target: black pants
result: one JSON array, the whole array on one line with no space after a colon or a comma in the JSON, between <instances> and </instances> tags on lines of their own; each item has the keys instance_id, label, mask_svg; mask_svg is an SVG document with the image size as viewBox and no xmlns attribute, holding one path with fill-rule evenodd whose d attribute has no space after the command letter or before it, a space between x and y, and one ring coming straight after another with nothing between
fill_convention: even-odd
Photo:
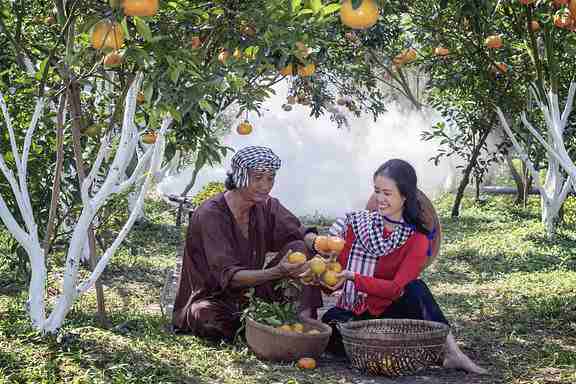
<instances>
[{"instance_id":1,"label":"black pants","mask_svg":"<svg viewBox=\"0 0 576 384\"><path fill-rule=\"evenodd\" d=\"M327 348L327 351L340 356L345 356L345 351L341 335L336 326L337 323L344 323L349 321L353 321L375 319L409 319L435 321L449 325L449 324L424 281L418 279L413 281L406 285L403 295L395 301L381 314L377 316L372 315L367 311L360 315L356 315L351 311L336 307L330 309L322 316L322 321L332 327L332 335Z\"/></svg>"}]
</instances>

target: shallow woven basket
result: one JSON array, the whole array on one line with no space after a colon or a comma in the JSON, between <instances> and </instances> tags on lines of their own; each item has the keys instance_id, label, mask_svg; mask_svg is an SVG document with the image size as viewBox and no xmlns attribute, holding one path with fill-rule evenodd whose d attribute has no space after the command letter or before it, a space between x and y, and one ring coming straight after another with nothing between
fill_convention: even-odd
<instances>
[{"instance_id":1,"label":"shallow woven basket","mask_svg":"<svg viewBox=\"0 0 576 384\"><path fill-rule=\"evenodd\" d=\"M372 375L399 376L412 374L418 370L439 362L442 358L449 327L442 323L421 320L399 319L380 319L376 320L353 321L341 324L339 326L346 352L353 367Z\"/></svg>"}]
</instances>

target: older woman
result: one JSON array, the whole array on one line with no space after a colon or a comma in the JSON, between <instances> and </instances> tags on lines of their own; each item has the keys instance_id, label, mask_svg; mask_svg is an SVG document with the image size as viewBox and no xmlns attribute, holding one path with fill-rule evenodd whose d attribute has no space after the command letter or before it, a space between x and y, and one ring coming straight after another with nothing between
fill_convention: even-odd
<instances>
[{"instance_id":1,"label":"older woman","mask_svg":"<svg viewBox=\"0 0 576 384\"><path fill-rule=\"evenodd\" d=\"M255 287L256 296L274 301L280 295L274 288L274 283L281 279L299 275L306 266L290 264L286 259L290 250L307 254L315 233L315 229L303 227L298 219L277 200L269 195L273 187L277 170L281 167L281 161L269 148L252 146L241 149L233 156L226 183L227 191L207 200L191 214L184 252L182 270L174 308L174 326L177 331L189 332L198 336L213 339L231 340L240 326L241 305L247 288ZM314 287L304 287L300 299L302 317L315 317L316 308L322 306L321 291ZM265 265L268 252L278 252L278 256Z\"/></svg>"},{"instance_id":2,"label":"older woman","mask_svg":"<svg viewBox=\"0 0 576 384\"><path fill-rule=\"evenodd\" d=\"M336 224L332 230L340 233L346 242L338 259L343 269L340 275L342 281L336 286L327 288L341 291L337 305L324 314L322 321L333 326L333 333L329 348L333 353L342 354L344 350L340 334L335 324L343 322L381 318L403 318L427 320L449 324L425 283L418 278L429 258L431 232L422 220L421 209L418 199L417 178L413 167L403 160L393 159L385 163L376 170L373 177L374 193L368 205L373 209L349 213L344 220ZM445 357L443 363L445 367L462 369L476 373L487 373L484 369L472 362L459 348L451 332L447 338Z\"/></svg>"}]
</instances>

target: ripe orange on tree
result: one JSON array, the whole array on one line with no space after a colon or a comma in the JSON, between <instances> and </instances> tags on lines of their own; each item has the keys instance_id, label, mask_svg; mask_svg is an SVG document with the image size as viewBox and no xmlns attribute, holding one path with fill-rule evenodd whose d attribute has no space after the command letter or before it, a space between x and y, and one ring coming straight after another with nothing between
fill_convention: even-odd
<instances>
[{"instance_id":1,"label":"ripe orange on tree","mask_svg":"<svg viewBox=\"0 0 576 384\"><path fill-rule=\"evenodd\" d=\"M448 55L449 54L449 50L447 48L439 46L439 47L434 48L434 50L433 52L435 56L438 56L443 57Z\"/></svg>"},{"instance_id":2,"label":"ripe orange on tree","mask_svg":"<svg viewBox=\"0 0 576 384\"><path fill-rule=\"evenodd\" d=\"M285 76L289 76L293 74L293 65L291 64L287 64L285 67L280 69L279 72L281 75Z\"/></svg>"},{"instance_id":3,"label":"ripe orange on tree","mask_svg":"<svg viewBox=\"0 0 576 384\"><path fill-rule=\"evenodd\" d=\"M492 36L488 36L485 40L485 45L490 49L498 49L502 47L503 45L501 37L498 35L490 35Z\"/></svg>"},{"instance_id":4,"label":"ripe orange on tree","mask_svg":"<svg viewBox=\"0 0 576 384\"><path fill-rule=\"evenodd\" d=\"M153 144L155 143L157 139L157 135L155 132L151 131L147 132L142 135L142 142L146 144Z\"/></svg>"},{"instance_id":5,"label":"ripe orange on tree","mask_svg":"<svg viewBox=\"0 0 576 384\"><path fill-rule=\"evenodd\" d=\"M252 125L246 120L238 125L237 129L237 133L241 135L247 135L251 133L253 129Z\"/></svg>"},{"instance_id":6,"label":"ripe orange on tree","mask_svg":"<svg viewBox=\"0 0 576 384\"><path fill-rule=\"evenodd\" d=\"M123 0L122 3L123 11L126 16L139 16L144 17L149 16L153 16L157 13L159 6L159 0Z\"/></svg>"},{"instance_id":7,"label":"ripe orange on tree","mask_svg":"<svg viewBox=\"0 0 576 384\"><path fill-rule=\"evenodd\" d=\"M115 50L120 49L124 44L124 34L121 26L119 23L106 20L102 20L93 27L91 35L91 43L93 47L97 49L108 48Z\"/></svg>"},{"instance_id":8,"label":"ripe orange on tree","mask_svg":"<svg viewBox=\"0 0 576 384\"><path fill-rule=\"evenodd\" d=\"M532 32L536 32L540 29L540 25L538 21L534 20L533 19L530 23L529 27Z\"/></svg>"},{"instance_id":9,"label":"ripe orange on tree","mask_svg":"<svg viewBox=\"0 0 576 384\"><path fill-rule=\"evenodd\" d=\"M104 66L109 67L117 67L121 65L123 61L123 59L122 55L118 54L118 53L114 51L109 53L104 57L103 62Z\"/></svg>"},{"instance_id":10,"label":"ripe orange on tree","mask_svg":"<svg viewBox=\"0 0 576 384\"><path fill-rule=\"evenodd\" d=\"M315 73L316 67L314 63L310 63L310 64L303 66L298 66L298 70L297 71L299 76L303 77L307 77L311 76Z\"/></svg>"},{"instance_id":11,"label":"ripe orange on tree","mask_svg":"<svg viewBox=\"0 0 576 384\"><path fill-rule=\"evenodd\" d=\"M193 49L196 49L201 47L202 43L202 41L200 37L198 36L193 36L191 39L191 45Z\"/></svg>"},{"instance_id":12,"label":"ripe orange on tree","mask_svg":"<svg viewBox=\"0 0 576 384\"><path fill-rule=\"evenodd\" d=\"M379 11L378 7L373 0L361 0L360 4L355 8L352 0L344 0L341 6L340 13L340 18L342 23L347 26L354 29L366 29L376 24L379 16Z\"/></svg>"},{"instance_id":13,"label":"ripe orange on tree","mask_svg":"<svg viewBox=\"0 0 576 384\"><path fill-rule=\"evenodd\" d=\"M218 61L222 64L225 65L230 56L230 52L228 50L224 49L219 53L218 57Z\"/></svg>"},{"instance_id":14,"label":"ripe orange on tree","mask_svg":"<svg viewBox=\"0 0 576 384\"><path fill-rule=\"evenodd\" d=\"M554 15L553 20L555 26L559 28L565 29L571 27L573 24L573 20L570 11L567 9L562 9L564 10L560 10Z\"/></svg>"},{"instance_id":15,"label":"ripe orange on tree","mask_svg":"<svg viewBox=\"0 0 576 384\"><path fill-rule=\"evenodd\" d=\"M139 92L136 98L137 104L143 104L145 101L145 96L143 92Z\"/></svg>"}]
</instances>

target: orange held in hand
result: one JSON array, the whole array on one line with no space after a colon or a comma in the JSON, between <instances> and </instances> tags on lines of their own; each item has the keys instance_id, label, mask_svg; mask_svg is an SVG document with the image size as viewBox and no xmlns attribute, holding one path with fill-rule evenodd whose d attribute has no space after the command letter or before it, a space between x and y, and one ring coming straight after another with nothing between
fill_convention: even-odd
<instances>
[{"instance_id":1,"label":"orange held in hand","mask_svg":"<svg viewBox=\"0 0 576 384\"><path fill-rule=\"evenodd\" d=\"M326 263L322 257L315 256L309 263L310 267L310 269L314 274L319 275L320 275L326 271Z\"/></svg>"},{"instance_id":2,"label":"orange held in hand","mask_svg":"<svg viewBox=\"0 0 576 384\"><path fill-rule=\"evenodd\" d=\"M329 247L331 252L334 252L338 254L341 252L345 245L345 241L344 240L340 238L335 236L331 236L330 238L329 236Z\"/></svg>"},{"instance_id":3,"label":"orange held in hand","mask_svg":"<svg viewBox=\"0 0 576 384\"><path fill-rule=\"evenodd\" d=\"M297 367L301 369L315 369L317 365L315 359L311 358L300 358L297 363Z\"/></svg>"},{"instance_id":4,"label":"orange held in hand","mask_svg":"<svg viewBox=\"0 0 576 384\"><path fill-rule=\"evenodd\" d=\"M326 285L327 285L332 287L339 283L340 279L337 273L333 271L328 270L323 274L322 279Z\"/></svg>"},{"instance_id":5,"label":"orange held in hand","mask_svg":"<svg viewBox=\"0 0 576 384\"><path fill-rule=\"evenodd\" d=\"M287 259L290 264L301 264L306 262L306 255L300 252L291 252L293 253L289 254Z\"/></svg>"}]
</instances>

